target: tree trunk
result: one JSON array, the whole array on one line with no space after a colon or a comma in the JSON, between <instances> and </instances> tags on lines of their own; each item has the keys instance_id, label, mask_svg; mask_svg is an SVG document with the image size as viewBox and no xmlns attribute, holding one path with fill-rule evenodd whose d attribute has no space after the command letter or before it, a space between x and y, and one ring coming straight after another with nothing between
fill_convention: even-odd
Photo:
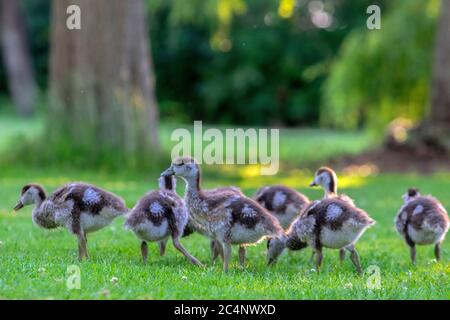
<instances>
[{"instance_id":1,"label":"tree trunk","mask_svg":"<svg viewBox=\"0 0 450 320\"><path fill-rule=\"evenodd\" d=\"M154 76L143 0L53 0L52 38L50 69L50 104L49 121L50 137L84 152L93 160L101 160L107 155L121 161L144 158L158 149L158 109L154 91ZM67 7L74 4L81 8L81 29L69 30L66 26L66 20L70 15L66 13Z\"/></svg>"},{"instance_id":2,"label":"tree trunk","mask_svg":"<svg viewBox=\"0 0 450 320\"><path fill-rule=\"evenodd\" d=\"M441 5L441 15L438 26L434 54L434 63L432 83L431 94L431 108L428 121L431 130L439 135L444 134L450 134L450 1L444 0Z\"/></svg>"},{"instance_id":3,"label":"tree trunk","mask_svg":"<svg viewBox=\"0 0 450 320\"><path fill-rule=\"evenodd\" d=\"M0 0L0 27L2 54L6 71L9 88L12 99L18 113L22 116L30 116L33 114L37 95L37 86L35 81L27 39L25 17L20 1L16 0Z\"/></svg>"},{"instance_id":4,"label":"tree trunk","mask_svg":"<svg viewBox=\"0 0 450 320\"><path fill-rule=\"evenodd\" d=\"M426 119L417 127L409 131L408 138L405 142L398 142L389 132L384 145L389 149L398 151L402 150L414 155L422 156L424 159L435 156L446 156L450 155L450 0L443 0L441 3L441 15L437 26L433 62L433 66L430 92L430 108Z\"/></svg>"}]
</instances>

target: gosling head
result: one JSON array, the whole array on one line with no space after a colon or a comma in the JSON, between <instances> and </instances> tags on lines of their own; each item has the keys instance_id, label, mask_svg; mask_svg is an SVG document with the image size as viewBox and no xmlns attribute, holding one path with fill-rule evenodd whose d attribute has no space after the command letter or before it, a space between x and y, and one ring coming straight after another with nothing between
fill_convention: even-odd
<instances>
[{"instance_id":1,"label":"gosling head","mask_svg":"<svg viewBox=\"0 0 450 320\"><path fill-rule=\"evenodd\" d=\"M180 177L185 179L190 180L199 176L200 169L198 164L193 158L189 157L179 157L172 161L171 166L162 173L161 176L171 176Z\"/></svg>"},{"instance_id":2,"label":"gosling head","mask_svg":"<svg viewBox=\"0 0 450 320\"><path fill-rule=\"evenodd\" d=\"M45 200L46 196L45 190L39 185L35 184L27 184L22 188L21 193L19 200L15 206L14 209L15 212L18 211L23 208L23 207L28 205L40 203Z\"/></svg>"},{"instance_id":3,"label":"gosling head","mask_svg":"<svg viewBox=\"0 0 450 320\"><path fill-rule=\"evenodd\" d=\"M176 189L176 177L173 175L165 175L167 176L162 176L158 179L159 189L162 190L175 191Z\"/></svg>"},{"instance_id":4,"label":"gosling head","mask_svg":"<svg viewBox=\"0 0 450 320\"><path fill-rule=\"evenodd\" d=\"M319 186L323 188L326 194L337 194L337 178L336 174L331 168L325 167L320 167L316 172L314 178L314 180L310 183L310 187Z\"/></svg>"},{"instance_id":5,"label":"gosling head","mask_svg":"<svg viewBox=\"0 0 450 320\"><path fill-rule=\"evenodd\" d=\"M280 237L278 238L274 238L268 239L267 246L267 264L270 265L274 265L277 261L278 258L282 253L286 247L286 238L284 237Z\"/></svg>"},{"instance_id":6,"label":"gosling head","mask_svg":"<svg viewBox=\"0 0 450 320\"><path fill-rule=\"evenodd\" d=\"M409 188L407 192L402 196L404 203L407 203L411 201L420 196L420 192L419 191L417 188Z\"/></svg>"}]
</instances>

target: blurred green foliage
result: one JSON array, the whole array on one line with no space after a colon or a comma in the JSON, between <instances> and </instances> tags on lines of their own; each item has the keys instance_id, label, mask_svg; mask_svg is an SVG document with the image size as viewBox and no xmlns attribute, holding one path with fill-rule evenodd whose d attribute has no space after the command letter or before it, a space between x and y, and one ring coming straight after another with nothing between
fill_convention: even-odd
<instances>
[{"instance_id":1,"label":"blurred green foliage","mask_svg":"<svg viewBox=\"0 0 450 320\"><path fill-rule=\"evenodd\" d=\"M300 1L287 20L280 15L280 0L247 0L243 10L238 4L231 8L237 8L232 20L221 21L219 13L210 5L197 6L195 11L187 3L197 3L195 0L181 1L172 0L158 6L150 7L153 52L158 83L158 96L163 117L177 118L182 121L196 119L217 123L230 123L252 125L316 125L319 119L321 87L330 70L331 62L347 34L355 28L364 26L367 18L366 7L374 1L323 1L323 9L332 16L333 24L324 30L311 23L311 1ZM233 0L215 0L218 9L221 2L233 2ZM381 5L384 1L375 1Z\"/></svg>"},{"instance_id":2,"label":"blurred green foliage","mask_svg":"<svg viewBox=\"0 0 450 320\"><path fill-rule=\"evenodd\" d=\"M346 127L356 127L353 123L364 124L367 119L359 107L361 103L352 94L347 97L343 94L355 92L364 97L372 95L371 85L361 80L361 74L367 74L367 68L375 68L382 63L372 58L375 54L361 49L359 37L379 43L385 43L383 48L372 45L379 52L394 52L393 62L403 58L419 61L407 71L415 74L383 80L390 93L399 89L396 83L400 82L405 95L410 94L412 99L416 99L415 95L423 96L427 59L416 59L410 39L419 33L423 35L419 55L430 54L431 42L432 14L426 13L426 19L419 18L424 12L414 0L416 9L405 0L402 4L386 6L387 1L311 0L147 0L150 33L157 84L157 95L160 105L162 120L187 123L197 118L212 123L247 125L259 125L316 126L322 116L323 123ZM45 91L48 79L49 37L51 27L50 14L50 0L24 0L31 49L39 85ZM365 27L367 17L366 10L370 4L378 4L382 7L383 32L371 32L369 37L363 36L369 33ZM331 24L320 28L313 21L313 11L319 9L328 14ZM7 92L6 82L3 69L0 64L0 94ZM331 71L332 77L325 88L326 98L322 108L322 89ZM348 98L358 102L350 104L350 112L341 112L348 103ZM349 115L355 115L351 125L341 122ZM405 46L398 47L397 37L405 37ZM416 75L421 77L420 84L407 81ZM358 56L365 63L350 63L354 55ZM345 43L337 60L336 56L343 42ZM415 25L410 25L408 19L415 19ZM410 29L418 32L409 35ZM379 81L372 77L374 83Z\"/></svg>"},{"instance_id":3,"label":"blurred green foliage","mask_svg":"<svg viewBox=\"0 0 450 320\"><path fill-rule=\"evenodd\" d=\"M345 40L324 87L324 101L322 111L322 119L324 124L342 128L355 128L367 125L374 129L380 129L388 122L399 116L419 120L424 116L428 102L428 94L430 75L431 71L434 36L440 1L436 0L424 2L420 0L396 1L391 3L387 14L383 15L381 30L370 31L366 28L355 29Z\"/></svg>"}]
</instances>

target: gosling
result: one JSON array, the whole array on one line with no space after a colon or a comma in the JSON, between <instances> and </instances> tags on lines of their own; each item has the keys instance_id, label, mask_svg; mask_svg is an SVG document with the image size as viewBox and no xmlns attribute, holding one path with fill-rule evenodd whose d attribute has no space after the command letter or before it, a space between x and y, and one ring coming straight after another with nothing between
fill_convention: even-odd
<instances>
[{"instance_id":1,"label":"gosling","mask_svg":"<svg viewBox=\"0 0 450 320\"><path fill-rule=\"evenodd\" d=\"M185 202L190 214L190 217L196 230L201 230L201 232L222 245L224 257L223 262L223 268L226 273L229 267L229 261L232 251L232 245L246 246L263 240L267 237L283 236L284 232L278 221L265 209L252 199L240 194L231 194L221 192L209 193L202 190L200 180L201 176L199 164L193 159L189 157L182 157L174 160L169 168L163 172L162 176L170 176L174 175L181 178L186 182L187 188L185 196Z\"/></svg>"},{"instance_id":2,"label":"gosling","mask_svg":"<svg viewBox=\"0 0 450 320\"><path fill-rule=\"evenodd\" d=\"M148 250L147 241L154 241L158 242L160 249L160 256L164 255L167 239L171 236L174 247L179 251L193 264L199 266L203 265L183 247L179 240L183 233L188 221L189 216L183 201L175 192L176 178L167 176L159 178L159 190L147 193L144 197L141 198L129 214L125 223L125 228L133 231L137 237L141 239L141 253L144 264L147 264Z\"/></svg>"},{"instance_id":3,"label":"gosling","mask_svg":"<svg viewBox=\"0 0 450 320\"><path fill-rule=\"evenodd\" d=\"M418 189L410 188L407 193L403 195L404 205L401 207L395 220L395 226L398 232L404 239L406 243L410 248L410 257L413 264L416 264L416 245L427 245L434 244L434 253L437 261L440 260L441 245L444 240L445 236L449 229L449 218L447 212L439 200L431 196L421 196Z\"/></svg>"},{"instance_id":4,"label":"gosling","mask_svg":"<svg viewBox=\"0 0 450 320\"><path fill-rule=\"evenodd\" d=\"M78 240L78 258L80 261L89 257L87 246L87 234L101 229L109 225L116 217L125 215L129 211L127 208L123 199L116 195L89 184L83 183L71 183L61 187L48 197L43 187L37 184L30 184L23 186L21 193L20 198L13 210L18 211L25 206L34 204L35 207L32 212L32 219L35 225L47 229L53 229L59 227L63 227L76 236Z\"/></svg>"},{"instance_id":5,"label":"gosling","mask_svg":"<svg viewBox=\"0 0 450 320\"><path fill-rule=\"evenodd\" d=\"M351 260L355 267L358 273L362 273L359 256L355 248L355 244L367 228L375 224L375 221L364 211L356 207L351 199L344 195L340 196L337 193L337 177L333 170L323 167L316 172L314 179L310 186L320 185L325 189L325 195L323 200L313 202L309 204L296 220L292 224L285 237L271 239L268 245L268 251L267 256L269 264L275 263L278 257L286 247L291 250L300 250L308 246L313 247L313 254L312 259L316 255L316 268L319 273L323 258L322 247L338 249L341 262L345 259L345 249L351 253Z\"/></svg>"}]
</instances>

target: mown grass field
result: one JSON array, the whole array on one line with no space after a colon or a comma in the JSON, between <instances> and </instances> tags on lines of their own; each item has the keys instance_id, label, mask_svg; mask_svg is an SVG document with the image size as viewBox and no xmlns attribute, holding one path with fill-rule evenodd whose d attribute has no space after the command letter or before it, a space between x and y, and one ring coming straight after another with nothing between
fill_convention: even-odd
<instances>
[{"instance_id":1,"label":"mown grass field","mask_svg":"<svg viewBox=\"0 0 450 320\"><path fill-rule=\"evenodd\" d=\"M330 130L306 129L281 129L279 141L279 159L285 164L291 166L302 166L323 160L337 155L350 154L356 154L373 146L374 142L370 135L362 132L353 133L345 132L338 132ZM35 139L40 137L40 135L45 134L45 123L43 117L39 117L31 119L23 119L19 118L10 112L9 110L0 112L0 155L7 153L22 143L32 144ZM178 128L186 128L192 132L194 126L162 123L159 130L161 147L163 152L170 156L171 150L177 142L171 141L171 135L174 130ZM223 134L227 126L213 126L220 129ZM210 127L207 125L203 125L203 133ZM27 163L37 163L29 160L28 159ZM205 142L203 148L209 143ZM54 164L58 167L58 162ZM245 130L249 128L242 128Z\"/></svg>"},{"instance_id":2,"label":"mown grass field","mask_svg":"<svg viewBox=\"0 0 450 320\"><path fill-rule=\"evenodd\" d=\"M366 232L358 244L363 266L377 265L381 272L381 290L371 290L367 288L367 281L370 275L357 276L348 260L340 267L336 251L326 250L323 271L317 275L308 260L310 255L310 250L283 254L276 266L267 269L265 263L265 243L249 248L249 259L246 269L239 269L235 249L231 271L224 275L219 262L212 266L209 262L209 248L207 239L197 235L182 239L185 246L208 266L203 269L191 266L170 244L165 257L159 257L155 244L150 246L150 264L143 266L140 259L139 243L133 234L122 229L123 220L119 219L111 226L89 236L90 261L79 263L76 256L76 239L63 229L52 231L40 229L32 225L29 208L14 216L11 209L17 199L20 186L29 181L40 181L50 190L64 182L74 180L87 180L109 189L125 197L128 205L132 206L139 196L155 186L154 179L138 175L124 177L90 172L61 172L50 170L12 170L2 173L0 180L0 294L0 298L77 299L101 299L106 298L119 299L179 299L232 299L248 298L305 299L450 299L450 251L448 238L444 245L442 263L433 262L432 247L418 248L418 266L410 265L407 248L395 232L392 224L395 213L400 204L400 195L408 185L420 185L425 192L430 192L441 198L446 206L450 206L448 191L450 187L450 175L440 175L432 177L408 176L382 176L366 178L350 177L342 180L343 190L350 195L378 221L377 225ZM309 177L305 174L296 173L291 177L286 177L286 182L304 192L312 198L318 198L322 195L318 190L304 189ZM70 290L66 289L67 267L74 264L81 268L81 290ZM205 186L210 187L222 184L220 180L205 180ZM246 185L245 177L236 178L235 185ZM248 195L254 193L254 187L243 188ZM111 281L116 276L117 282Z\"/></svg>"},{"instance_id":3,"label":"mown grass field","mask_svg":"<svg viewBox=\"0 0 450 320\"><path fill-rule=\"evenodd\" d=\"M120 172L112 173L90 169L30 168L19 165L9 165L0 168L0 298L11 299L267 299L450 299L450 240L444 242L441 263L434 262L433 247L419 247L417 267L410 264L408 249L393 227L393 219L401 203L401 196L407 187L418 186L426 193L432 193L450 209L450 173L444 173L431 176L409 175L341 176L340 191L348 194L378 222L365 233L357 245L364 269L374 265L380 269L381 288L376 289L366 286L372 274L368 272L361 276L357 276L348 258L341 267L336 250L326 250L322 272L318 275L309 261L310 250L286 253L281 256L277 265L267 268L265 261L265 242L249 248L246 269L238 268L237 251L235 248L229 274L223 274L221 263L210 264L208 240L197 234L181 240L188 250L206 264L205 269L193 266L169 244L165 257L160 257L155 243L150 245L149 264L143 267L140 257L139 242L132 233L122 229L123 219L117 219L111 226L90 235L88 245L91 257L88 261L78 262L76 239L64 229L44 230L33 226L31 219L31 208L27 208L14 215L11 210L18 198L21 187L28 182L40 182L50 191L69 181L88 181L110 190L124 197L129 207L133 206L139 197L156 186L157 171L140 173ZM233 184L242 188L246 194L252 195L258 187L265 184L282 183L298 189L312 199L320 198L322 194L320 190L306 188L312 177L313 171L298 169L282 170L277 176L267 177L258 176L252 167L222 168L207 171L203 181L206 188ZM316 155L300 145L315 145L320 135L350 144L354 141L365 144L359 135L347 135L341 140L336 132L291 131L282 138L281 145L286 150L298 150L294 157ZM68 266L77 265L81 271L81 289L69 290L66 285ZM0 129L5 146L5 131L11 136L11 131ZM179 192L183 193L183 185L179 182Z\"/></svg>"}]
</instances>

